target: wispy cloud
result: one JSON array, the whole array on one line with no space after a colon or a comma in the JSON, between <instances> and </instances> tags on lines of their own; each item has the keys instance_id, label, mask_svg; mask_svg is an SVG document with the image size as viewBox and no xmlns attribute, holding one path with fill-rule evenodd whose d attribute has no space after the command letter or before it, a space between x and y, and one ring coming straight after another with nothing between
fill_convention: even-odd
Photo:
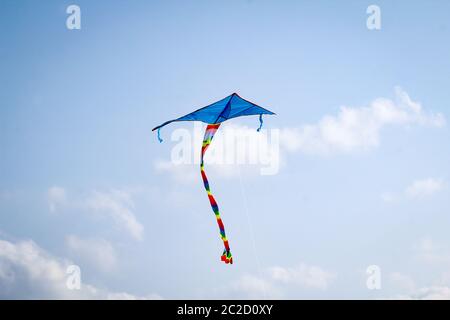
<instances>
[{"instance_id":1,"label":"wispy cloud","mask_svg":"<svg viewBox=\"0 0 450 320\"><path fill-rule=\"evenodd\" d=\"M49 207L50 212L55 213L59 207L65 205L67 201L66 190L63 188L58 186L54 186L48 189L47 195Z\"/></svg>"},{"instance_id":2,"label":"wispy cloud","mask_svg":"<svg viewBox=\"0 0 450 320\"><path fill-rule=\"evenodd\" d=\"M445 286L432 286L430 287L424 287L414 290L410 293L397 295L393 297L393 299L406 300L450 300L450 288Z\"/></svg>"},{"instance_id":3,"label":"wispy cloud","mask_svg":"<svg viewBox=\"0 0 450 320\"><path fill-rule=\"evenodd\" d=\"M424 300L439 300L443 299L450 300L450 274L448 271L450 264L449 246L442 243L439 243L429 237L423 237L413 244L412 249L412 257L414 261L422 263L420 269L421 276L417 279L401 272L393 272L389 274L388 280L390 289L394 289L398 293L391 296L392 299ZM427 274L431 276L427 279L422 276ZM426 267L431 268L431 272Z\"/></svg>"},{"instance_id":4,"label":"wispy cloud","mask_svg":"<svg viewBox=\"0 0 450 320\"><path fill-rule=\"evenodd\" d=\"M279 288L275 287L272 282L268 279L263 277L252 275L246 274L242 276L237 280L231 283L230 287L225 290L229 291L231 296L240 298L255 299L269 298L270 299L278 299L282 298L282 293Z\"/></svg>"},{"instance_id":5,"label":"wispy cloud","mask_svg":"<svg viewBox=\"0 0 450 320\"><path fill-rule=\"evenodd\" d=\"M400 290L408 292L411 292L415 290L416 286L416 285L413 279L409 276L400 272L393 272L389 274L389 281L396 287Z\"/></svg>"},{"instance_id":6,"label":"wispy cloud","mask_svg":"<svg viewBox=\"0 0 450 320\"><path fill-rule=\"evenodd\" d=\"M66 209L70 209L89 214L96 214L100 216L108 218L120 229L124 230L136 240L142 240L144 235L144 226L138 221L134 212L134 204L132 198L132 193L126 190L112 189L105 191L92 191L86 196L72 195L69 199L68 192L65 188L58 186L53 186L47 192L47 198L49 205L50 212L62 211Z\"/></svg>"},{"instance_id":7,"label":"wispy cloud","mask_svg":"<svg viewBox=\"0 0 450 320\"><path fill-rule=\"evenodd\" d=\"M442 265L447 267L450 266L450 250L442 245L437 243L432 239L428 237L424 237L417 242L413 247L414 252L417 259L422 262L432 265Z\"/></svg>"},{"instance_id":8,"label":"wispy cloud","mask_svg":"<svg viewBox=\"0 0 450 320\"><path fill-rule=\"evenodd\" d=\"M410 185L406 188L405 193L408 197L413 198L420 198L429 196L434 194L440 191L444 186L444 181L441 179L429 178L424 179L415 181Z\"/></svg>"},{"instance_id":9,"label":"wispy cloud","mask_svg":"<svg viewBox=\"0 0 450 320\"><path fill-rule=\"evenodd\" d=\"M415 180L408 185L403 191L395 192L384 192L380 195L383 202L390 203L406 198L410 200L417 199L423 199L431 196L441 191L445 187L445 183L444 179L428 177L430 178L419 179Z\"/></svg>"},{"instance_id":10,"label":"wispy cloud","mask_svg":"<svg viewBox=\"0 0 450 320\"><path fill-rule=\"evenodd\" d=\"M154 169L158 172L164 174L168 174L178 182L185 183L191 183L197 181L199 178L199 170L197 165L177 164L171 161L159 159L154 162Z\"/></svg>"},{"instance_id":11,"label":"wispy cloud","mask_svg":"<svg viewBox=\"0 0 450 320\"><path fill-rule=\"evenodd\" d=\"M326 270L318 266L309 265L305 263L301 263L293 267L286 267L276 266L263 269L260 275L244 275L232 283L228 289L233 297L256 299L267 298L277 299L285 297L288 290L300 288L306 290L327 290L330 285L336 277L335 273Z\"/></svg>"},{"instance_id":12,"label":"wispy cloud","mask_svg":"<svg viewBox=\"0 0 450 320\"><path fill-rule=\"evenodd\" d=\"M97 238L83 238L73 235L68 235L65 240L66 245L70 252L74 257L92 265L101 271L106 272L114 271L117 266L117 256L114 248L111 243L103 239Z\"/></svg>"},{"instance_id":13,"label":"wispy cloud","mask_svg":"<svg viewBox=\"0 0 450 320\"><path fill-rule=\"evenodd\" d=\"M161 297L156 294L151 294L147 296L137 296L124 292L111 292L105 289L101 289L89 284L82 282L80 290L71 290L66 286L67 278L67 267L72 264L70 261L52 256L40 247L33 240L22 241L15 243L4 240L0 240L0 298L17 299L157 299Z\"/></svg>"},{"instance_id":14,"label":"wispy cloud","mask_svg":"<svg viewBox=\"0 0 450 320\"><path fill-rule=\"evenodd\" d=\"M355 107L342 106L337 115L326 115L316 124L305 125L298 128L288 128L282 130L280 142L285 142L285 149L292 152L302 152L312 154L327 154L335 152L349 152L377 147L380 143L380 135L383 128L389 126L396 126L415 125L437 127L442 127L446 123L443 114L424 111L421 104L412 100L407 93L400 88L396 88L396 95L394 100L383 98L374 99L368 106Z\"/></svg>"},{"instance_id":15,"label":"wispy cloud","mask_svg":"<svg viewBox=\"0 0 450 320\"><path fill-rule=\"evenodd\" d=\"M144 228L142 224L137 220L135 215L132 210L134 206L130 194L124 191L116 190L109 192L104 192L94 191L91 196L87 200L87 204L88 208L96 213L99 213L108 217L112 218L118 228L121 228L128 232L131 236L137 240L143 240Z\"/></svg>"},{"instance_id":16,"label":"wispy cloud","mask_svg":"<svg viewBox=\"0 0 450 320\"><path fill-rule=\"evenodd\" d=\"M326 289L331 281L335 278L334 274L323 269L317 266L312 266L302 263L297 266L289 268L279 267L279 266L270 268L269 271L271 279L282 283L289 284L294 284L303 287L319 289Z\"/></svg>"}]
</instances>

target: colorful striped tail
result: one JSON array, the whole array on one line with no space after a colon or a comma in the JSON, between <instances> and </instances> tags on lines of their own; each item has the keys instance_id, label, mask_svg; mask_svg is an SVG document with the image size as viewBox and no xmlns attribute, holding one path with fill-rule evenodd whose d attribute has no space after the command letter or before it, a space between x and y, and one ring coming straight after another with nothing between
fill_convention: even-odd
<instances>
[{"instance_id":1,"label":"colorful striped tail","mask_svg":"<svg viewBox=\"0 0 450 320\"><path fill-rule=\"evenodd\" d=\"M214 197L211 193L208 180L204 170L204 164L203 157L220 125L220 124L209 124L206 129L202 146L201 155L201 160L200 164L201 174L204 185L206 191L213 211L216 217L217 222L220 230L220 236L223 242L225 248L221 257L221 261L224 261L227 265L228 263L232 264L233 260L228 241L225 232L224 226L222 220L220 216L219 209Z\"/></svg>"}]
</instances>

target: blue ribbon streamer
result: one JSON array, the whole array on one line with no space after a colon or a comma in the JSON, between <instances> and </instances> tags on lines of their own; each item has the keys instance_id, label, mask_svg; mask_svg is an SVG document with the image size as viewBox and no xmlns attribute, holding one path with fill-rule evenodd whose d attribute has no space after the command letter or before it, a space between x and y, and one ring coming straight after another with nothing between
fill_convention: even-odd
<instances>
[{"instance_id":1,"label":"blue ribbon streamer","mask_svg":"<svg viewBox=\"0 0 450 320\"><path fill-rule=\"evenodd\" d=\"M157 132L157 136L160 143L164 142L163 141L161 137L160 136L160 129L162 128L158 128Z\"/></svg>"},{"instance_id":2,"label":"blue ribbon streamer","mask_svg":"<svg viewBox=\"0 0 450 320\"><path fill-rule=\"evenodd\" d=\"M259 129L258 127L257 132L260 132L261 129L263 124L262 114L260 114L259 118L260 124Z\"/></svg>"}]
</instances>

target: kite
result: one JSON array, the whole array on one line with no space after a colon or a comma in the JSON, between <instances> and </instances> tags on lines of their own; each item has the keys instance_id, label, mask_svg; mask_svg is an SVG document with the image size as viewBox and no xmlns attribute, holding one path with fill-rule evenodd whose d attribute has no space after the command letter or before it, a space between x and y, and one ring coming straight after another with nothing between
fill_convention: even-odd
<instances>
[{"instance_id":1,"label":"kite","mask_svg":"<svg viewBox=\"0 0 450 320\"><path fill-rule=\"evenodd\" d=\"M264 114L273 115L276 114L240 97L237 93L233 93L225 98L179 118L167 121L160 125L152 129L152 131L157 130L158 138L159 142L162 142L160 135L161 128L173 122L184 121L200 121L207 124L201 150L200 167L201 175L210 204L215 215L220 232L220 236L224 246L224 250L220 260L228 264L232 264L233 260L225 230L224 225L220 216L219 208L215 199L211 192L208 180L204 170L204 155L206 151L211 143L216 132L219 128L222 122L237 117L255 115L259 115L260 126L257 130L258 132L261 130L263 122L262 117Z\"/></svg>"}]
</instances>

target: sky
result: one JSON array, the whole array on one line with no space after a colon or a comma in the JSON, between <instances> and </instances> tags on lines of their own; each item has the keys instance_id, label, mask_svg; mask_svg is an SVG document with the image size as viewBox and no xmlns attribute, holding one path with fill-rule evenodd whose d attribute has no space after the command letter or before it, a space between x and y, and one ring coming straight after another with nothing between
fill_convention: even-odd
<instances>
[{"instance_id":1,"label":"sky","mask_svg":"<svg viewBox=\"0 0 450 320\"><path fill-rule=\"evenodd\" d=\"M251 299L450 299L450 245L449 132L450 8L449 1L262 1L141 1L97 0L55 1L1 0L0 9L0 299ZM225 157L243 150L223 140L227 131L238 141L243 133L267 144L246 144L243 151L267 155L276 169L263 174L264 163L221 163L212 157L205 168L229 238L234 264L225 266L220 260L222 246L216 222L208 202L194 155L198 153L205 124L186 122L173 123L161 131L164 142L160 144L151 128L218 100L234 92L276 113L265 117L263 131L257 135L258 116L237 118L220 125L214 154ZM81 29L67 29L67 8L74 3L81 9ZM369 5L380 8L381 29L368 29ZM192 155L183 163L174 162L174 154L182 141ZM77 266L82 281L79 289L66 284L72 273L70 266Z\"/></svg>"}]
</instances>

